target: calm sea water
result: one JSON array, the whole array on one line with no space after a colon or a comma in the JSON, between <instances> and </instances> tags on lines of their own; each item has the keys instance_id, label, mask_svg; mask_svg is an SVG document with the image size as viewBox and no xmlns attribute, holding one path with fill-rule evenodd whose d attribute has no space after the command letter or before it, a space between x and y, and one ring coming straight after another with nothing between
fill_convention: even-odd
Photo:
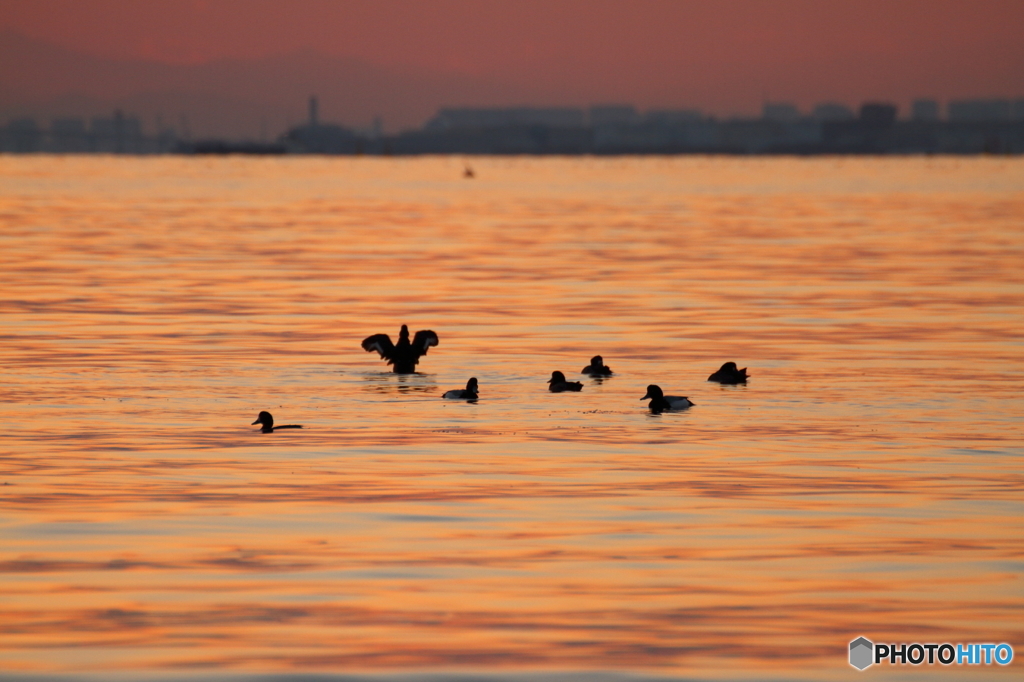
<instances>
[{"instance_id":1,"label":"calm sea water","mask_svg":"<svg viewBox=\"0 0 1024 682\"><path fill-rule=\"evenodd\" d=\"M390 677L455 672L518 677L568 671L718 679L854 679L858 673L846 662L847 643L860 635L879 642L1009 642L1024 657L1024 160L995 158L805 159L664 158L568 159L473 158L476 179L464 180L462 159L0 157L0 670L6 674L149 675L365 673ZM416 376L396 376L359 342L374 332L396 336L401 323L440 335ZM1021 662L1006 667L896 670L910 678L1019 678ZM651 415L640 399L651 382L697 403L686 412ZM751 369L748 385L724 387L704 380L727 359ZM250 424L261 409L305 429L264 435ZM579 394L550 394L545 383L553 369L585 382ZM472 375L481 381L476 405L439 399ZM602 354L616 375L601 382L577 374L593 354Z\"/></svg>"}]
</instances>

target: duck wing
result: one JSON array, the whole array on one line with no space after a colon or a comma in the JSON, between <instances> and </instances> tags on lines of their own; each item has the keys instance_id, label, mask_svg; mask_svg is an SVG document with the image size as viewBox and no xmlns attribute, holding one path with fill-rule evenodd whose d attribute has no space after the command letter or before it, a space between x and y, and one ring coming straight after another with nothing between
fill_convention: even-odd
<instances>
[{"instance_id":1,"label":"duck wing","mask_svg":"<svg viewBox=\"0 0 1024 682\"><path fill-rule=\"evenodd\" d=\"M578 392L582 390L583 386L582 382L572 382L564 381L560 382L552 383L549 388L549 391L558 393L563 392Z\"/></svg>"},{"instance_id":2,"label":"duck wing","mask_svg":"<svg viewBox=\"0 0 1024 682\"><path fill-rule=\"evenodd\" d=\"M446 391L442 397L446 399L473 400L478 399L478 395L472 391L460 389Z\"/></svg>"},{"instance_id":3,"label":"duck wing","mask_svg":"<svg viewBox=\"0 0 1024 682\"><path fill-rule=\"evenodd\" d=\"M395 347L387 334L375 334L364 339L361 344L363 349L368 352L377 351L381 358L392 359Z\"/></svg>"},{"instance_id":4,"label":"duck wing","mask_svg":"<svg viewBox=\"0 0 1024 682\"><path fill-rule=\"evenodd\" d=\"M412 344L413 348L421 355L426 355L429 348L430 347L439 345L439 340L437 334L430 330L421 330L416 332Z\"/></svg>"}]
</instances>

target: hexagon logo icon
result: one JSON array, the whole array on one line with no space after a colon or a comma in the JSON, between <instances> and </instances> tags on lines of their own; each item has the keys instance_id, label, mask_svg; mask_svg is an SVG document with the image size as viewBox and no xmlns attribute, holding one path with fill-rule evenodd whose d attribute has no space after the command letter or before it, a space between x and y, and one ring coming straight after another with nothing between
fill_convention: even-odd
<instances>
[{"instance_id":1,"label":"hexagon logo icon","mask_svg":"<svg viewBox=\"0 0 1024 682\"><path fill-rule=\"evenodd\" d=\"M873 664L873 643L864 637L859 637L849 643L849 664L859 670L863 670Z\"/></svg>"}]
</instances>

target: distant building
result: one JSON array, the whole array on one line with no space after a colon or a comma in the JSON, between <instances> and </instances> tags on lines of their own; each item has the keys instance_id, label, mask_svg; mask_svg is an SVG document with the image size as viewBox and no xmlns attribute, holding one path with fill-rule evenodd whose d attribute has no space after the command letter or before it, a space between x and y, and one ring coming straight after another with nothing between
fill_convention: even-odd
<instances>
[{"instance_id":1,"label":"distant building","mask_svg":"<svg viewBox=\"0 0 1024 682\"><path fill-rule=\"evenodd\" d=\"M951 101L948 105L948 117L951 122L979 122L1008 121L1013 120L1015 107L1011 100L999 99L976 99L972 100L959 100Z\"/></svg>"},{"instance_id":2,"label":"distant building","mask_svg":"<svg viewBox=\"0 0 1024 682\"><path fill-rule=\"evenodd\" d=\"M697 110L652 110L641 116L630 107L630 111L621 110L617 116L592 116L592 152L600 154L633 153L677 153L688 151L712 149L716 142L716 124Z\"/></svg>"},{"instance_id":3,"label":"distant building","mask_svg":"<svg viewBox=\"0 0 1024 682\"><path fill-rule=\"evenodd\" d=\"M704 121L706 118L700 110L692 109L684 110L652 110L648 111L644 118L644 122L656 125L676 125L698 123Z\"/></svg>"},{"instance_id":4,"label":"distant building","mask_svg":"<svg viewBox=\"0 0 1024 682\"><path fill-rule=\"evenodd\" d=\"M861 105L858 117L853 120L834 120L821 122L821 138L824 149L837 153L873 154L886 152L894 148L898 136L895 132L898 109L894 104L878 102L868 102Z\"/></svg>"},{"instance_id":5,"label":"distant building","mask_svg":"<svg viewBox=\"0 0 1024 682\"><path fill-rule=\"evenodd\" d=\"M80 118L62 118L51 121L50 134L50 150L60 153L79 152L89 151L89 141L84 120Z\"/></svg>"},{"instance_id":6,"label":"distant building","mask_svg":"<svg viewBox=\"0 0 1024 682\"><path fill-rule=\"evenodd\" d=\"M379 116L375 116L368 125L352 127L354 133L370 142L375 142L384 138L383 119Z\"/></svg>"},{"instance_id":7,"label":"distant building","mask_svg":"<svg viewBox=\"0 0 1024 682\"><path fill-rule=\"evenodd\" d=\"M863 104L860 109L858 120L863 123L875 126L884 127L890 126L896 121L898 109L895 105L887 103L868 102Z\"/></svg>"},{"instance_id":8,"label":"distant building","mask_svg":"<svg viewBox=\"0 0 1024 682\"><path fill-rule=\"evenodd\" d=\"M786 123L798 121L801 117L799 110L794 104L779 102L773 103L767 102L763 104L762 113L762 119L768 121L782 122Z\"/></svg>"},{"instance_id":9,"label":"distant building","mask_svg":"<svg viewBox=\"0 0 1024 682\"><path fill-rule=\"evenodd\" d=\"M318 100L316 96L310 96L308 107L308 124L291 128L280 140L281 147L293 153L328 154L347 154L360 153L362 149L362 138L350 129L334 124L324 124L320 122Z\"/></svg>"},{"instance_id":10,"label":"distant building","mask_svg":"<svg viewBox=\"0 0 1024 682\"><path fill-rule=\"evenodd\" d=\"M811 115L803 115L793 103L766 102L760 118L717 119L694 109L652 110L642 114L628 104L598 104L587 109L568 107L442 108L423 129L386 136L381 120L355 130L322 121L317 96L308 99L308 121L285 132L275 142L216 139L190 141L186 117L182 116L182 140L157 117L154 136L145 137L139 119L116 110L111 117L55 119L43 130L32 118L21 118L0 126L0 152L26 153L41 152L65 153L88 152L138 154L176 152L186 154L477 154L897 154L1024 154L1024 99L992 99L958 100L948 104L949 120L941 119L939 102L922 97L913 102L907 119L899 120L897 106L883 102L866 102L856 114L844 104L829 102L816 104Z\"/></svg>"},{"instance_id":11,"label":"distant building","mask_svg":"<svg viewBox=\"0 0 1024 682\"><path fill-rule=\"evenodd\" d=\"M849 121L855 118L854 112L847 106L839 103L825 102L815 106L811 117L818 121Z\"/></svg>"},{"instance_id":12,"label":"distant building","mask_svg":"<svg viewBox=\"0 0 1024 682\"><path fill-rule=\"evenodd\" d=\"M21 153L25 153L41 151L43 138L42 133L34 118L20 118L10 121L7 127L7 140L4 146L9 151Z\"/></svg>"},{"instance_id":13,"label":"distant building","mask_svg":"<svg viewBox=\"0 0 1024 682\"><path fill-rule=\"evenodd\" d=\"M911 119L915 121L935 121L939 120L939 106L938 102L932 99L917 99L912 102L911 113Z\"/></svg>"},{"instance_id":14,"label":"distant building","mask_svg":"<svg viewBox=\"0 0 1024 682\"><path fill-rule=\"evenodd\" d=\"M96 117L92 119L89 130L93 151L109 153L136 153L142 150L142 130L141 121L136 117L127 117L118 109L111 118Z\"/></svg>"},{"instance_id":15,"label":"distant building","mask_svg":"<svg viewBox=\"0 0 1024 682\"><path fill-rule=\"evenodd\" d=\"M724 152L749 154L756 153L805 153L821 143L821 123L807 118L784 121L761 118L759 119L737 119L727 120L717 124L717 148Z\"/></svg>"},{"instance_id":16,"label":"distant building","mask_svg":"<svg viewBox=\"0 0 1024 682\"><path fill-rule=\"evenodd\" d=\"M154 142L156 151L160 153L165 153L180 148L182 143L174 129L168 126L158 125L158 132Z\"/></svg>"},{"instance_id":17,"label":"distant building","mask_svg":"<svg viewBox=\"0 0 1024 682\"><path fill-rule=\"evenodd\" d=\"M639 122L640 118L635 108L631 105L596 105L590 107L589 114L589 122L591 127L595 127L610 125L632 125Z\"/></svg>"},{"instance_id":18,"label":"distant building","mask_svg":"<svg viewBox=\"0 0 1024 682\"><path fill-rule=\"evenodd\" d=\"M632 105L596 105L589 108L589 122L593 137L592 142L594 151L600 153L611 153L624 148L636 148L640 146L648 146L646 131L640 130L637 125L640 121L640 116Z\"/></svg>"},{"instance_id":19,"label":"distant building","mask_svg":"<svg viewBox=\"0 0 1024 682\"><path fill-rule=\"evenodd\" d=\"M573 108L542 108L521 107L517 108L443 108L425 126L424 130L434 132L452 130L476 130L517 126L544 126L554 128L567 128L584 127L585 117L583 109Z\"/></svg>"}]
</instances>

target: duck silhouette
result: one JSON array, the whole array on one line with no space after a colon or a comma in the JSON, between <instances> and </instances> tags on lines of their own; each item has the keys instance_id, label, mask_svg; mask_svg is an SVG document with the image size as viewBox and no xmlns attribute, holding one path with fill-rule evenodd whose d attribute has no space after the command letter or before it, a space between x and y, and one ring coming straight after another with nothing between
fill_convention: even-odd
<instances>
[{"instance_id":1,"label":"duck silhouette","mask_svg":"<svg viewBox=\"0 0 1024 682\"><path fill-rule=\"evenodd\" d=\"M296 429L303 428L302 425L284 425L274 426L274 420L271 414L266 411L260 411L256 420L251 425L262 424L261 433L271 433L276 430L285 429Z\"/></svg>"},{"instance_id":2,"label":"duck silhouette","mask_svg":"<svg viewBox=\"0 0 1024 682\"><path fill-rule=\"evenodd\" d=\"M478 380L474 377L468 380L465 389L454 389L445 392L442 396L445 399L476 400L478 397Z\"/></svg>"},{"instance_id":3,"label":"duck silhouette","mask_svg":"<svg viewBox=\"0 0 1024 682\"><path fill-rule=\"evenodd\" d=\"M593 376L609 376L613 373L610 367L604 365L602 356L596 355L591 360L589 365L581 370L581 373Z\"/></svg>"},{"instance_id":4,"label":"duck silhouette","mask_svg":"<svg viewBox=\"0 0 1024 682\"><path fill-rule=\"evenodd\" d=\"M723 364L720 369L709 376L707 381L712 381L724 384L737 384L746 383L748 377L747 372L747 368L738 369L736 363L731 361Z\"/></svg>"},{"instance_id":5,"label":"duck silhouette","mask_svg":"<svg viewBox=\"0 0 1024 682\"><path fill-rule=\"evenodd\" d=\"M571 382L567 381L563 373L559 371L553 371L551 377L548 381L550 392L578 392L582 390L583 386L581 382Z\"/></svg>"},{"instance_id":6,"label":"duck silhouette","mask_svg":"<svg viewBox=\"0 0 1024 682\"><path fill-rule=\"evenodd\" d=\"M362 347L366 352L377 351L382 359L386 359L388 364L393 366L394 373L406 374L415 373L420 357L426 355L429 347L438 345L439 341L437 334L430 330L417 331L412 341L409 340L409 331L407 325L402 324L398 344L393 344L388 334L377 334L367 337L362 343Z\"/></svg>"},{"instance_id":7,"label":"duck silhouette","mask_svg":"<svg viewBox=\"0 0 1024 682\"><path fill-rule=\"evenodd\" d=\"M686 397L670 396L665 396L661 388L656 385L648 385L647 392L640 400L650 399L649 407L652 413L660 413L666 410L676 410L688 408L695 404Z\"/></svg>"}]
</instances>

